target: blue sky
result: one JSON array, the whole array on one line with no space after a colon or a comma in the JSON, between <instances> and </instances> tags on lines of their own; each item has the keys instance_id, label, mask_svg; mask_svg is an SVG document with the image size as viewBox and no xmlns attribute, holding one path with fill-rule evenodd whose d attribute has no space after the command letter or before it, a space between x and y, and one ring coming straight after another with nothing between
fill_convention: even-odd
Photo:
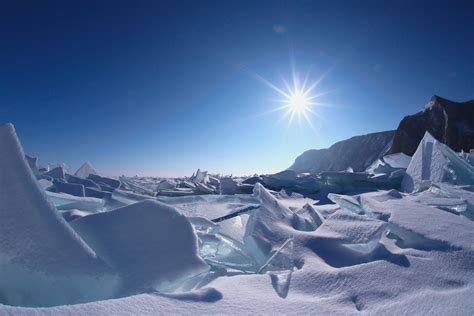
<instances>
[{"instance_id":1,"label":"blue sky","mask_svg":"<svg viewBox=\"0 0 474 316\"><path fill-rule=\"evenodd\" d=\"M0 122L13 122L26 152L39 157L41 163L64 161L74 169L87 160L105 174L177 176L189 175L197 168L227 174L245 174L277 172L288 167L299 153L312 148L324 148L337 141L356 135L396 128L402 117L419 111L433 94L460 101L474 98L474 2L470 1L107 1L87 2L75 1L14 1L0 4ZM280 95L251 75L256 73L282 88L282 79L291 80L290 60L294 60L297 71L303 75L311 68L311 81L330 70L315 92L333 91L319 99L332 107L315 107L319 117L311 116L315 131L307 124L295 122L288 128L288 120L280 120L282 112L269 112L280 105L274 101Z\"/></svg>"}]
</instances>

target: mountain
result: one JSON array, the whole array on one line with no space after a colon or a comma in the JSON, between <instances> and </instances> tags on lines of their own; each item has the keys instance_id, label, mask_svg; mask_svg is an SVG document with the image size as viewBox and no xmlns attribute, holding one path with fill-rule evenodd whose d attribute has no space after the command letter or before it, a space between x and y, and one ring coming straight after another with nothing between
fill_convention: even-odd
<instances>
[{"instance_id":1,"label":"mountain","mask_svg":"<svg viewBox=\"0 0 474 316\"><path fill-rule=\"evenodd\" d=\"M363 171L374 161L387 153L392 143L396 131L392 131L378 132L360 136L356 136L349 139L338 142L326 149L315 149L309 150L297 157L294 163L289 169L299 173L304 172L308 172L317 173L327 171L342 171L351 168L355 171Z\"/></svg>"},{"instance_id":2,"label":"mountain","mask_svg":"<svg viewBox=\"0 0 474 316\"><path fill-rule=\"evenodd\" d=\"M390 153L402 152L410 156L414 154L425 133L428 132L439 141L447 145L456 152L463 150L467 152L474 147L474 100L463 102L454 102L437 96L433 96L430 102L426 105L424 109L416 114L404 117L400 123L396 131Z\"/></svg>"},{"instance_id":3,"label":"mountain","mask_svg":"<svg viewBox=\"0 0 474 316\"><path fill-rule=\"evenodd\" d=\"M439 141L447 145L456 152L463 150L467 152L474 147L474 100L463 102L454 102L434 95L424 109L416 114L404 117L396 130L369 134L350 138L339 142L326 149L309 150L297 157L294 163L289 169L298 172L308 172L317 173L327 171L340 171L351 168L355 171L363 171L374 161L384 155L402 152L411 156L415 153L416 149L426 132L428 132Z\"/></svg>"}]
</instances>

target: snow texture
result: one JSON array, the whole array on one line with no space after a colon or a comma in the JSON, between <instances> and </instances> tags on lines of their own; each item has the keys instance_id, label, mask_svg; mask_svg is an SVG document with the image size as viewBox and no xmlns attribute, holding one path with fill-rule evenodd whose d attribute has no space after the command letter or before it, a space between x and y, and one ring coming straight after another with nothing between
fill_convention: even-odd
<instances>
[{"instance_id":1,"label":"snow texture","mask_svg":"<svg viewBox=\"0 0 474 316\"><path fill-rule=\"evenodd\" d=\"M474 308L474 182L467 161L426 134L409 164L406 178L411 186L404 193L397 191L396 180L404 177L407 157L400 155L380 157L383 173L339 172L303 175L290 171L254 179L244 185L253 186L253 194L234 194L233 189L242 190L242 179L232 178L230 195L218 195L223 177L198 170L192 177L171 180L143 177L113 179L88 175L102 190L112 188L109 196L102 198L81 197L43 190L51 185L42 178L36 181L10 124L0 128L0 314L65 315L220 314L397 314L471 315ZM318 193L307 197L293 191L306 190Z\"/></svg>"},{"instance_id":2,"label":"snow texture","mask_svg":"<svg viewBox=\"0 0 474 316\"><path fill-rule=\"evenodd\" d=\"M114 273L94 252L66 223L47 199L28 166L12 125L7 124L0 127L0 295L0 302L13 305L45 306L83 302L93 299L112 297L114 291Z\"/></svg>"}]
</instances>

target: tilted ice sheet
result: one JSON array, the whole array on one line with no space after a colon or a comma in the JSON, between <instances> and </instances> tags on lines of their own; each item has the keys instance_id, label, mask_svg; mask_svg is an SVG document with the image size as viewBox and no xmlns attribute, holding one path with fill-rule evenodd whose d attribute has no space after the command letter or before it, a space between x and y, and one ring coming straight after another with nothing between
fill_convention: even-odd
<instances>
[{"instance_id":1,"label":"tilted ice sheet","mask_svg":"<svg viewBox=\"0 0 474 316\"><path fill-rule=\"evenodd\" d=\"M448 182L454 184L474 184L474 168L446 145L438 141L427 132L426 132L411 160L402 183L402 189L406 192L412 192L426 189L430 186L432 182Z\"/></svg>"},{"instance_id":2,"label":"tilted ice sheet","mask_svg":"<svg viewBox=\"0 0 474 316\"><path fill-rule=\"evenodd\" d=\"M85 179L91 174L96 175L98 175L97 171L94 168L90 162L86 162L73 174L77 177L79 177Z\"/></svg>"}]
</instances>

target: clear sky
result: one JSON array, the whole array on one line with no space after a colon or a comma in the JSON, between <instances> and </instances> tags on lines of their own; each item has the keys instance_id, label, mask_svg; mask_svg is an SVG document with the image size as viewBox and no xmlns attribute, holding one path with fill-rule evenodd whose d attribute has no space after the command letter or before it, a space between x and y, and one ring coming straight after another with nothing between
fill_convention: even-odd
<instances>
[{"instance_id":1,"label":"clear sky","mask_svg":"<svg viewBox=\"0 0 474 316\"><path fill-rule=\"evenodd\" d=\"M41 163L64 161L74 169L87 160L105 174L176 176L189 175L197 168L225 174L245 174L277 172L289 167L297 155L308 149L326 147L337 141L356 135L396 128L401 117L419 111L434 94L458 101L474 99L474 1L225 1L13 1L0 3L0 123L9 121L14 124L26 152L39 157ZM277 106L278 93L255 78L256 73L279 87L284 87L282 79L292 80L291 59L302 76L311 68L311 81L330 71L313 93L330 92L317 100L332 107L315 106L318 116L310 116L315 129L305 122L288 125L288 119L280 120L283 112L269 112Z\"/></svg>"}]
</instances>

